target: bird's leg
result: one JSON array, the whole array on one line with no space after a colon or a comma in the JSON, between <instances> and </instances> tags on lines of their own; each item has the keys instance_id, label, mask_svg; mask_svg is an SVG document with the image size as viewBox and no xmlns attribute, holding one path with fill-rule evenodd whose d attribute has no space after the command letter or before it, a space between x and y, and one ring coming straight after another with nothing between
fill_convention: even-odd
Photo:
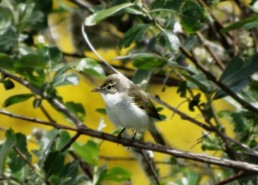
<instances>
[{"instance_id":1,"label":"bird's leg","mask_svg":"<svg viewBox=\"0 0 258 185\"><path fill-rule=\"evenodd\" d=\"M125 126L119 133L117 136L117 138L121 139L122 137L122 133L126 130Z\"/></svg>"},{"instance_id":2,"label":"bird's leg","mask_svg":"<svg viewBox=\"0 0 258 185\"><path fill-rule=\"evenodd\" d=\"M131 140L132 140L132 143L134 141L137 133L137 131L135 131Z\"/></svg>"}]
</instances>

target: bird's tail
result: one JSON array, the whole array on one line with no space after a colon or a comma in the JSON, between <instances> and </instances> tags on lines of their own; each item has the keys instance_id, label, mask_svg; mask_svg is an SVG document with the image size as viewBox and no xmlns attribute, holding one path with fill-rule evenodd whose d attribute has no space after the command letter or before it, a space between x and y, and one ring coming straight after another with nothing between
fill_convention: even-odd
<instances>
[{"instance_id":1,"label":"bird's tail","mask_svg":"<svg viewBox=\"0 0 258 185\"><path fill-rule=\"evenodd\" d=\"M158 143L158 144L166 146L166 143L161 134L159 133L154 124L153 123L152 129L151 127L150 132L156 143Z\"/></svg>"}]
</instances>

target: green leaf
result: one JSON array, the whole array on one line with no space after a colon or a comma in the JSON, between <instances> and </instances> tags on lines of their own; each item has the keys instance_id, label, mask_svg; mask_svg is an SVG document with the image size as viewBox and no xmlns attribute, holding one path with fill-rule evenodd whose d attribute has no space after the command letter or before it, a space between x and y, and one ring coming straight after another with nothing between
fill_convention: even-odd
<instances>
[{"instance_id":1,"label":"green leaf","mask_svg":"<svg viewBox=\"0 0 258 185\"><path fill-rule=\"evenodd\" d=\"M99 183L106 181L117 181L115 182L129 181L131 177L131 173L129 172L125 169L121 167L114 167L108 170L103 171L103 172L100 176Z\"/></svg>"},{"instance_id":2,"label":"green leaf","mask_svg":"<svg viewBox=\"0 0 258 185\"><path fill-rule=\"evenodd\" d=\"M55 87L67 85L77 85L79 83L79 79L77 75L74 72L70 71L72 72L67 71L72 68L69 65L65 64L59 64L59 65L55 67L56 72L55 73L54 78L53 76L52 83L53 87Z\"/></svg>"},{"instance_id":3,"label":"green leaf","mask_svg":"<svg viewBox=\"0 0 258 185\"><path fill-rule=\"evenodd\" d=\"M200 177L198 173L193 171L188 171L186 175L186 176L188 180L188 181L187 185L197 185L200 179Z\"/></svg>"},{"instance_id":4,"label":"green leaf","mask_svg":"<svg viewBox=\"0 0 258 185\"><path fill-rule=\"evenodd\" d=\"M16 49L18 42L18 34L16 28L13 26L9 26L7 29L2 31L0 35L0 52L9 52L13 49Z\"/></svg>"},{"instance_id":5,"label":"green leaf","mask_svg":"<svg viewBox=\"0 0 258 185\"><path fill-rule=\"evenodd\" d=\"M42 103L42 99L38 98L37 98L33 100L33 106L34 108L38 108L41 104Z\"/></svg>"},{"instance_id":6,"label":"green leaf","mask_svg":"<svg viewBox=\"0 0 258 185\"><path fill-rule=\"evenodd\" d=\"M180 42L178 38L175 34L171 32L166 30L162 30L162 34L165 39L166 43L166 45L169 49L171 52L175 52L178 51L180 44Z\"/></svg>"},{"instance_id":7,"label":"green leaf","mask_svg":"<svg viewBox=\"0 0 258 185\"><path fill-rule=\"evenodd\" d=\"M178 94L180 94L180 97L186 97L187 89L187 82L185 81L181 81L179 84L177 91Z\"/></svg>"},{"instance_id":8,"label":"green leaf","mask_svg":"<svg viewBox=\"0 0 258 185\"><path fill-rule=\"evenodd\" d=\"M159 9L163 8L175 10L179 11L181 6L182 6L183 2L184 1L176 0L159 0L157 1L153 1L151 5L151 8L155 10L155 9Z\"/></svg>"},{"instance_id":9,"label":"green leaf","mask_svg":"<svg viewBox=\"0 0 258 185\"><path fill-rule=\"evenodd\" d=\"M56 150L58 150L58 151L62 149L65 145L71 138L68 132L64 130L60 130L59 132L59 136L56 142Z\"/></svg>"},{"instance_id":10,"label":"green leaf","mask_svg":"<svg viewBox=\"0 0 258 185\"><path fill-rule=\"evenodd\" d=\"M66 164L63 169L61 174L60 175L60 180L58 184L63 185L73 185L80 184L77 180L79 169L79 162L77 161L73 161L71 162Z\"/></svg>"},{"instance_id":11,"label":"green leaf","mask_svg":"<svg viewBox=\"0 0 258 185\"><path fill-rule=\"evenodd\" d=\"M188 107L190 111L194 111L194 107L199 105L200 101L201 94L199 93L195 95L189 103Z\"/></svg>"},{"instance_id":12,"label":"green leaf","mask_svg":"<svg viewBox=\"0 0 258 185\"><path fill-rule=\"evenodd\" d=\"M202 22L204 18L204 14L203 10L199 4L195 1L191 0L187 0L185 1L184 1L183 5L181 8L181 15L180 17L181 23L185 31L189 33L194 33L200 29L202 28Z\"/></svg>"},{"instance_id":13,"label":"green leaf","mask_svg":"<svg viewBox=\"0 0 258 185\"><path fill-rule=\"evenodd\" d=\"M137 69L132 79L133 82L141 87L143 88L141 89L146 89L150 79L152 72L151 70L142 70L138 69L138 71Z\"/></svg>"},{"instance_id":14,"label":"green leaf","mask_svg":"<svg viewBox=\"0 0 258 185\"><path fill-rule=\"evenodd\" d=\"M192 87L197 87L202 91L206 93L210 93L212 90L209 83L208 82L205 76L201 75L202 74L198 75L199 74L194 75L182 74L188 81L188 85L189 87L194 86Z\"/></svg>"},{"instance_id":15,"label":"green leaf","mask_svg":"<svg viewBox=\"0 0 258 185\"><path fill-rule=\"evenodd\" d=\"M8 90L13 89L15 85L14 84L10 79L6 79L8 80L4 80L3 83L4 86L6 90Z\"/></svg>"},{"instance_id":16,"label":"green leaf","mask_svg":"<svg viewBox=\"0 0 258 185\"><path fill-rule=\"evenodd\" d=\"M231 114L232 120L235 126L234 130L238 133L244 133L248 131L249 125L247 121L242 114L237 113L233 113Z\"/></svg>"},{"instance_id":17,"label":"green leaf","mask_svg":"<svg viewBox=\"0 0 258 185\"><path fill-rule=\"evenodd\" d=\"M137 57L133 62L133 65L139 69L144 70L148 70L160 68L166 65L167 64L167 60L166 59L161 57L158 55L153 54L149 53L143 53Z\"/></svg>"},{"instance_id":18,"label":"green leaf","mask_svg":"<svg viewBox=\"0 0 258 185\"><path fill-rule=\"evenodd\" d=\"M77 103L70 101L71 102L66 102L65 104L66 108L74 114L82 121L83 121L86 115L86 112L82 104L81 103Z\"/></svg>"},{"instance_id":19,"label":"green leaf","mask_svg":"<svg viewBox=\"0 0 258 185\"><path fill-rule=\"evenodd\" d=\"M251 29L257 27L258 27L258 15L253 15L255 16L251 16L247 18L246 18L234 23L227 27L221 30L222 33L228 32L233 30L242 28L244 29L248 29L246 30Z\"/></svg>"},{"instance_id":20,"label":"green leaf","mask_svg":"<svg viewBox=\"0 0 258 185\"><path fill-rule=\"evenodd\" d=\"M2 145L0 151L0 175L3 175L6 164L5 164L7 156L9 155L9 153L13 151L13 146L15 145L16 141L15 133L14 133L12 129L10 129L6 131L5 136L6 139Z\"/></svg>"},{"instance_id":21,"label":"green leaf","mask_svg":"<svg viewBox=\"0 0 258 185\"><path fill-rule=\"evenodd\" d=\"M67 85L77 85L79 83L79 79L77 75L73 72L67 72L70 67L66 65L65 66L61 65L61 66L57 71L54 76L52 82L53 87L57 87Z\"/></svg>"},{"instance_id":22,"label":"green leaf","mask_svg":"<svg viewBox=\"0 0 258 185\"><path fill-rule=\"evenodd\" d=\"M56 151L55 152L51 152L47 155L46 160L45 160L43 165L43 169L47 177L49 177L53 175L59 175L62 170L64 166L64 154L60 152Z\"/></svg>"},{"instance_id":23,"label":"green leaf","mask_svg":"<svg viewBox=\"0 0 258 185\"><path fill-rule=\"evenodd\" d=\"M211 136L210 135L206 135L203 139L201 143L202 143L202 147L201 145L203 151L208 150L216 151L221 150L221 146L216 139L211 138Z\"/></svg>"},{"instance_id":24,"label":"green leaf","mask_svg":"<svg viewBox=\"0 0 258 185\"><path fill-rule=\"evenodd\" d=\"M148 29L150 25L144 24L139 24L137 25L136 25L130 28L125 34L122 40L121 41L121 45L125 48L129 47L134 41L138 41L138 42L142 40L146 31L147 31L147 27Z\"/></svg>"},{"instance_id":25,"label":"green leaf","mask_svg":"<svg viewBox=\"0 0 258 185\"><path fill-rule=\"evenodd\" d=\"M104 114L102 115L107 115L106 109L104 108L98 108L95 110L99 113Z\"/></svg>"},{"instance_id":26,"label":"green leaf","mask_svg":"<svg viewBox=\"0 0 258 185\"><path fill-rule=\"evenodd\" d=\"M111 16L112 16L118 12L124 9L134 5L133 3L126 3L122 4L119 5L115 6L114 6L110 8L98 11L95 13L85 18L84 24L87 26L91 26L95 25L99 23L105 19Z\"/></svg>"},{"instance_id":27,"label":"green leaf","mask_svg":"<svg viewBox=\"0 0 258 185\"><path fill-rule=\"evenodd\" d=\"M255 54L246 61L243 61L241 58L237 57L233 58L231 62L229 63L224 71L221 76L219 80L220 81L229 87L232 91L237 92L244 88L248 83L248 78L258 70L258 61L257 63L258 58L258 54ZM216 93L214 97L214 99L218 99L223 97L227 95L224 91L219 89Z\"/></svg>"},{"instance_id":28,"label":"green leaf","mask_svg":"<svg viewBox=\"0 0 258 185\"><path fill-rule=\"evenodd\" d=\"M9 157L10 158L9 162L9 166L11 171L13 175L20 180L22 180L26 178L29 173L29 168L30 168L27 163L21 156L17 154L17 152L13 150L10 154ZM25 135L21 133L17 133L15 134L16 138L16 146L23 156L25 156L27 161L31 163L32 159L31 155L28 150L27 147L27 139Z\"/></svg>"},{"instance_id":29,"label":"green leaf","mask_svg":"<svg viewBox=\"0 0 258 185\"><path fill-rule=\"evenodd\" d=\"M4 101L3 106L3 107L7 107L15 104L23 102L29 99L35 95L33 94L18 94L20 95L15 95L8 98Z\"/></svg>"},{"instance_id":30,"label":"green leaf","mask_svg":"<svg viewBox=\"0 0 258 185\"><path fill-rule=\"evenodd\" d=\"M55 46L49 46L51 47L47 47L47 51L46 54L51 66L50 67L52 70L60 61L62 56L60 50Z\"/></svg>"},{"instance_id":31,"label":"green leaf","mask_svg":"<svg viewBox=\"0 0 258 185\"><path fill-rule=\"evenodd\" d=\"M28 70L28 69L32 70L45 69L47 64L47 61L43 58L44 57L38 54L34 54L30 53L31 54L28 54L22 57L19 61L15 62L14 66L17 70L21 70L25 69Z\"/></svg>"},{"instance_id":32,"label":"green leaf","mask_svg":"<svg viewBox=\"0 0 258 185\"><path fill-rule=\"evenodd\" d=\"M99 151L99 145L95 142L91 140L88 140L87 143L81 146L75 142L72 146L74 150L83 160L92 165L97 165L98 161Z\"/></svg>"},{"instance_id":33,"label":"green leaf","mask_svg":"<svg viewBox=\"0 0 258 185\"><path fill-rule=\"evenodd\" d=\"M4 69L11 70L13 70L14 60L13 60L8 56L6 54L0 53L0 67Z\"/></svg>"},{"instance_id":34,"label":"green leaf","mask_svg":"<svg viewBox=\"0 0 258 185\"><path fill-rule=\"evenodd\" d=\"M88 58L84 58L79 61L75 67L77 70L82 72L88 75L89 75L101 78L105 77L105 73L100 64L96 61L92 59Z\"/></svg>"}]
</instances>

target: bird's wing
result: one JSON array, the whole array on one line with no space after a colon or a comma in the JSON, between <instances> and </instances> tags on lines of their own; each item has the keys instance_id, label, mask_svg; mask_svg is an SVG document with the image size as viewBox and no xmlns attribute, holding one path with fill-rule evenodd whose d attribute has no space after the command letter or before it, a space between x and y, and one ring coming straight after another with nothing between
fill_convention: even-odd
<instances>
[{"instance_id":1,"label":"bird's wing","mask_svg":"<svg viewBox=\"0 0 258 185\"><path fill-rule=\"evenodd\" d=\"M145 92L141 90L137 90L137 92L135 91L131 91L127 94L132 98L133 98L134 101L136 105L140 108L145 110L150 116L159 120L161 120L160 116L157 110L154 105L149 98L145 93Z\"/></svg>"}]
</instances>

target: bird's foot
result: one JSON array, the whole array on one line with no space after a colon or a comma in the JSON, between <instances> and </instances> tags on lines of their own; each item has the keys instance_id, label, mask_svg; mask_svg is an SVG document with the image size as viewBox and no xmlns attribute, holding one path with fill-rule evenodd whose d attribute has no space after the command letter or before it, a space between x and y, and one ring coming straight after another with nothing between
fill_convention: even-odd
<instances>
[{"instance_id":1,"label":"bird's foot","mask_svg":"<svg viewBox=\"0 0 258 185\"><path fill-rule=\"evenodd\" d=\"M125 130L127 128L123 128L119 133L117 136L118 139L121 139L122 138L122 134Z\"/></svg>"}]
</instances>

